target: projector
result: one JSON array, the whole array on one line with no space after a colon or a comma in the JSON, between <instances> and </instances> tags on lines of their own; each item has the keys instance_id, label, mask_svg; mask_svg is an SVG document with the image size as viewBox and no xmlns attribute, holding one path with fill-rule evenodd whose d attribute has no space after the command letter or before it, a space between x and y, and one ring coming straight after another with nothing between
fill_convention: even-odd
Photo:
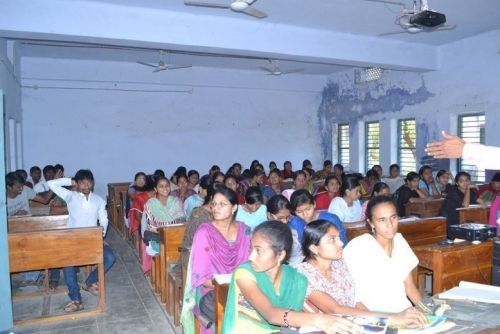
<instances>
[{"instance_id":1,"label":"projector","mask_svg":"<svg viewBox=\"0 0 500 334\"><path fill-rule=\"evenodd\" d=\"M470 241L483 241L496 236L497 232L496 227L481 224L473 223L466 223L459 225L452 225L448 227L448 238L453 239L457 238L464 239Z\"/></svg>"},{"instance_id":2,"label":"projector","mask_svg":"<svg viewBox=\"0 0 500 334\"><path fill-rule=\"evenodd\" d=\"M413 15L409 19L409 23L415 25L427 27L433 27L438 26L446 22L446 16L441 13L429 10L425 10Z\"/></svg>"}]
</instances>

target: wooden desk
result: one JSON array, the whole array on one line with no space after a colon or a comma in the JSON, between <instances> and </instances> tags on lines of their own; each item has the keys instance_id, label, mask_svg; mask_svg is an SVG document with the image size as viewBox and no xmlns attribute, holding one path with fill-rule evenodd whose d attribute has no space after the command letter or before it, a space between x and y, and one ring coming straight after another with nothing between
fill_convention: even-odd
<instances>
[{"instance_id":1,"label":"wooden desk","mask_svg":"<svg viewBox=\"0 0 500 334\"><path fill-rule=\"evenodd\" d=\"M405 205L405 216L417 216L421 218L435 217L439 215L439 212L444 203L444 199L441 198L437 199L431 199L423 201L418 201L413 203L409 202Z\"/></svg>"},{"instance_id":2,"label":"wooden desk","mask_svg":"<svg viewBox=\"0 0 500 334\"><path fill-rule=\"evenodd\" d=\"M21 232L40 231L56 229L62 229L67 227L68 219L69 215L54 215L52 216L18 216L8 217L8 229L9 233L14 232Z\"/></svg>"},{"instance_id":3,"label":"wooden desk","mask_svg":"<svg viewBox=\"0 0 500 334\"><path fill-rule=\"evenodd\" d=\"M446 238L447 230L446 219L442 217L432 217L434 218L416 219L417 220L400 221L398 228L398 232L400 232L411 246L423 245L428 244L435 243ZM370 232L364 223L356 223L354 224L344 224L345 230L346 228L347 239L350 240L357 236Z\"/></svg>"},{"instance_id":4,"label":"wooden desk","mask_svg":"<svg viewBox=\"0 0 500 334\"><path fill-rule=\"evenodd\" d=\"M215 298L215 313L216 317L215 322L215 334L222 334L222 327L226 302L229 288L229 284L225 283L226 284L219 284L214 278L213 282L214 286Z\"/></svg>"},{"instance_id":5,"label":"wooden desk","mask_svg":"<svg viewBox=\"0 0 500 334\"><path fill-rule=\"evenodd\" d=\"M470 221L482 224L489 225L489 215L490 207L486 205L472 205L466 208L459 208L457 209L459 216L459 223L462 224Z\"/></svg>"},{"instance_id":6,"label":"wooden desk","mask_svg":"<svg viewBox=\"0 0 500 334\"><path fill-rule=\"evenodd\" d=\"M466 242L450 245L441 245L435 244L415 246L412 248L419 260L419 266L433 271L433 288L432 293L436 294L458 285L460 281L464 280L486 284L491 284L493 241L488 240L476 245Z\"/></svg>"}]
</instances>

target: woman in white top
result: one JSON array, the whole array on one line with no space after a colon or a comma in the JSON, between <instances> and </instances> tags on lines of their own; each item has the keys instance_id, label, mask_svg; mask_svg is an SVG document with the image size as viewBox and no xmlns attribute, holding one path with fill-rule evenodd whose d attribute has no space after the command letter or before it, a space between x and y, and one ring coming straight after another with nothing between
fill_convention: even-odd
<instances>
[{"instance_id":1,"label":"woman in white top","mask_svg":"<svg viewBox=\"0 0 500 334\"><path fill-rule=\"evenodd\" d=\"M405 184L405 180L404 179L400 174L400 168L398 164L391 164L389 170L389 176L387 177L382 178L382 181L388 185L390 190L390 193L393 194L403 185Z\"/></svg>"},{"instance_id":2,"label":"woman in white top","mask_svg":"<svg viewBox=\"0 0 500 334\"><path fill-rule=\"evenodd\" d=\"M415 305L422 311L428 311L422 301L422 297L414 283L411 272L418 264L418 260L408 244L401 234L397 232L399 219L396 208L389 196L378 196L371 199L367 207L367 221L372 230L372 234L367 233L355 238L348 243L344 250L344 259L353 278L356 289L356 302L362 303L371 311L381 312L398 313Z\"/></svg>"},{"instance_id":3,"label":"woman in white top","mask_svg":"<svg viewBox=\"0 0 500 334\"><path fill-rule=\"evenodd\" d=\"M340 196L333 199L330 204L327 212L337 215L340 220L344 223L349 223L361 221L361 205L359 200L360 194L360 185L357 176L351 174L345 176L342 181L342 185L340 191Z\"/></svg>"}]
</instances>

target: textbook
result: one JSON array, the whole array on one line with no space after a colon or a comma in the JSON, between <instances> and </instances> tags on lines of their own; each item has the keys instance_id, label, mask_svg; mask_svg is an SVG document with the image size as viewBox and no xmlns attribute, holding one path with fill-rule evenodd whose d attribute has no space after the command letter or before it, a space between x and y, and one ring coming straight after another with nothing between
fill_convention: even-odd
<instances>
[{"instance_id":1,"label":"textbook","mask_svg":"<svg viewBox=\"0 0 500 334\"><path fill-rule=\"evenodd\" d=\"M438 298L443 299L450 299L469 300L481 302L490 303L500 304L500 287L489 285L470 282L465 281L461 281L458 287L453 288L438 295Z\"/></svg>"}]
</instances>

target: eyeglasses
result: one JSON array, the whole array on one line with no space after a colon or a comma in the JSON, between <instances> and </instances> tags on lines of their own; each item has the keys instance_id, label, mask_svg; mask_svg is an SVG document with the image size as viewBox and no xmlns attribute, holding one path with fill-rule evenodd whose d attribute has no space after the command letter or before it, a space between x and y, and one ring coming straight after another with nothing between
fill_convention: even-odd
<instances>
[{"instance_id":1,"label":"eyeglasses","mask_svg":"<svg viewBox=\"0 0 500 334\"><path fill-rule=\"evenodd\" d=\"M290 221L291 217L291 215L287 216L277 216L273 215L273 218L284 223L288 223Z\"/></svg>"},{"instance_id":2,"label":"eyeglasses","mask_svg":"<svg viewBox=\"0 0 500 334\"><path fill-rule=\"evenodd\" d=\"M230 206L231 204L232 203L224 202L211 202L210 205L211 208L219 207L221 208L225 208L226 206Z\"/></svg>"}]
</instances>

